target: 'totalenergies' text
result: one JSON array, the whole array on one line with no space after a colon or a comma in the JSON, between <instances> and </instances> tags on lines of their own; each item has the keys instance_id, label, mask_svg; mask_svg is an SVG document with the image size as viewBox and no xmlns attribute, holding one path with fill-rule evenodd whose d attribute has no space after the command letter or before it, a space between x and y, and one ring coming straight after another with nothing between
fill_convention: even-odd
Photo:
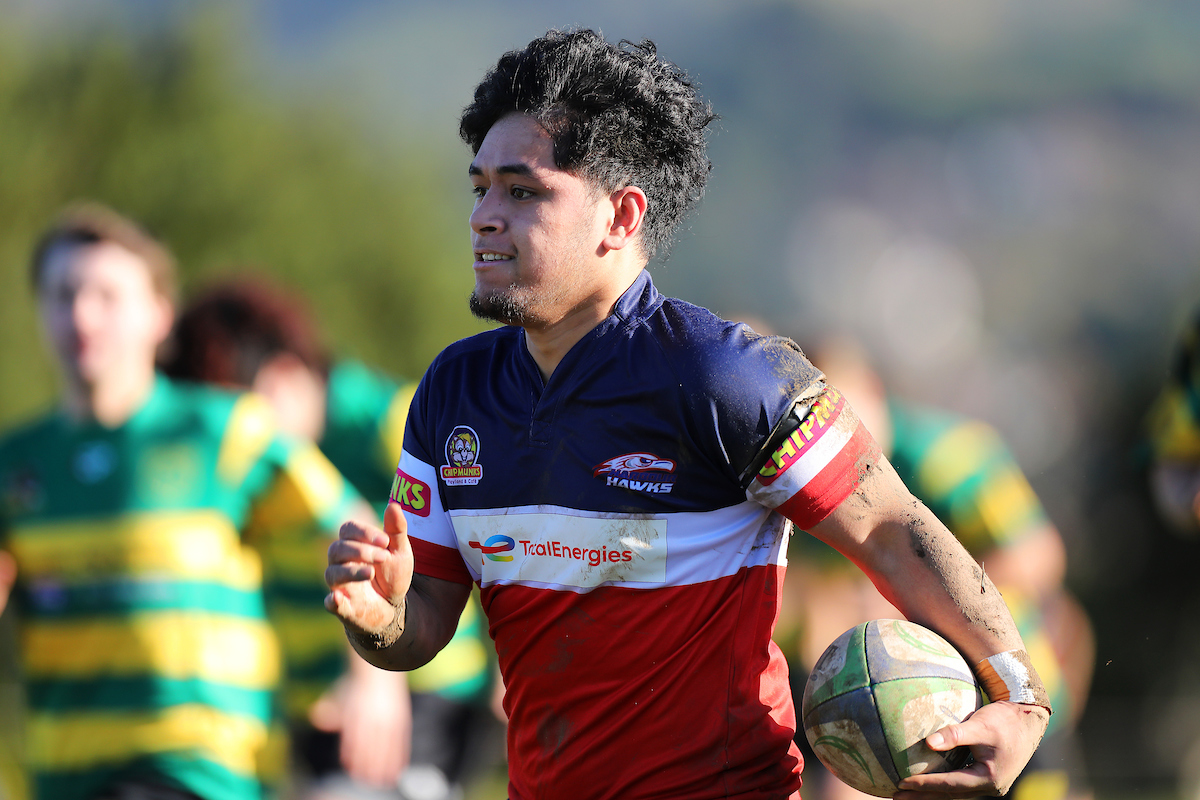
<instances>
[{"instance_id":1,"label":"'totalenergies' text","mask_svg":"<svg viewBox=\"0 0 1200 800\"><path fill-rule=\"evenodd\" d=\"M631 550L609 550L605 545L598 549L592 549L568 546L556 541L535 543L530 540L519 540L524 555L528 556L532 555L565 558L577 560L586 560L592 566L597 566L602 563L616 563L632 561L633 554Z\"/></svg>"}]
</instances>

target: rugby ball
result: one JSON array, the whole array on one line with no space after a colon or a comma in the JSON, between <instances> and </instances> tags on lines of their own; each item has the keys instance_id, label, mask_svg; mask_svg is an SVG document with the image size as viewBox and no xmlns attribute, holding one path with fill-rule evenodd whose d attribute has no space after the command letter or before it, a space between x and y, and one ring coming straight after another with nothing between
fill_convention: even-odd
<instances>
[{"instance_id":1,"label":"rugby ball","mask_svg":"<svg viewBox=\"0 0 1200 800\"><path fill-rule=\"evenodd\" d=\"M970 752L964 747L941 753L928 748L923 739L949 724L962 721L982 705L982 695L969 665L948 641L924 627L904 620L878 619L855 626L838 637L825 651L809 675L802 702L802 726L816 756L834 775L857 790L876 796L889 797L898 791L897 782L912 775L957 769L966 763Z\"/></svg>"}]
</instances>

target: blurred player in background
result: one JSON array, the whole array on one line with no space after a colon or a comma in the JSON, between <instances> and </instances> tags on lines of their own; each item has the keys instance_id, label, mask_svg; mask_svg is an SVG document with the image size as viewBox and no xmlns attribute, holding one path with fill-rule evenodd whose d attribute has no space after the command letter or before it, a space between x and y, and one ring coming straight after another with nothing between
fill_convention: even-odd
<instances>
[{"instance_id":1,"label":"blurred player in background","mask_svg":"<svg viewBox=\"0 0 1200 800\"><path fill-rule=\"evenodd\" d=\"M1167 378L1150 410L1146 422L1147 441L1141 455L1148 458L1150 488L1157 511L1174 535L1193 541L1200 532L1200 312L1196 312L1188 323L1175 346ZM1200 797L1200 738L1193 737L1181 764L1180 797Z\"/></svg>"},{"instance_id":2,"label":"blurred player in background","mask_svg":"<svg viewBox=\"0 0 1200 800\"><path fill-rule=\"evenodd\" d=\"M330 552L328 608L344 621L351 643L373 663L402 671L422 666L450 641L460 612L478 583L505 681L511 799L798 798L802 760L794 745L795 719L782 652L771 644L792 522L839 549L868 573L908 617L941 633L975 664L994 702L928 738L935 750L970 744L977 762L965 769L905 779L901 797L923 790L959 796L1006 791L1038 744L1049 717L1049 700L999 593L946 528L906 490L848 404L788 339L764 336L658 292L645 268L700 198L709 172L705 129L715 117L682 70L658 58L653 42L609 44L591 30L550 33L499 59L460 118L460 133L471 149L473 312L502 326L448 346L429 367L411 403L400 468L382 529L348 523ZM718 225L713 235L739 235Z\"/></svg>"},{"instance_id":3,"label":"blurred player in background","mask_svg":"<svg viewBox=\"0 0 1200 800\"><path fill-rule=\"evenodd\" d=\"M261 278L212 285L185 307L176 326L173 355L164 366L169 376L255 391L271 403L283 431L314 442L382 516L401 453L405 419L416 384L393 380L355 360L330 360L312 318L297 297ZM342 699L333 682L344 669L346 645L343 631L324 610L321 602L328 590L323 578L328 542L322 537L311 550L272 553L268 558L267 598L284 644L288 706L295 751L303 769L328 786L337 779L339 740L342 751L353 747L369 730L347 738L340 711ZM492 673L478 603L468 603L454 638L432 663L407 675L412 693L413 730L411 766L400 780L401 796L435 800L461 795L461 783L471 768L479 766L481 737L500 735L485 703Z\"/></svg>"},{"instance_id":4,"label":"blurred player in background","mask_svg":"<svg viewBox=\"0 0 1200 800\"><path fill-rule=\"evenodd\" d=\"M44 233L31 259L31 275L45 332L63 375L61 406L0 440L0 605L11 596L19 617L29 710L25 748L39 800L250 800L263 797L273 758L268 746L273 697L279 678L279 646L266 618L257 535L283 534L275 518L302 520L332 532L348 516L371 519L372 511L313 445L277 435L272 409L260 397L177 383L155 372L156 352L171 331L176 277L172 255L135 223L102 206L80 206L69 210ZM386 695L392 677L361 664L372 693Z\"/></svg>"},{"instance_id":5,"label":"blurred player in background","mask_svg":"<svg viewBox=\"0 0 1200 800\"><path fill-rule=\"evenodd\" d=\"M1189 324L1182 335L1176 349L1167 380L1149 414L1148 425L1152 463L1151 468L1151 487L1158 511L1175 532L1192 538L1200 531L1200 313Z\"/></svg>"},{"instance_id":6,"label":"blurred player in background","mask_svg":"<svg viewBox=\"0 0 1200 800\"><path fill-rule=\"evenodd\" d=\"M1062 539L996 431L986 424L937 409L909 404L886 392L864 351L850 339L822 341L812 358L831 381L854 400L855 409L909 489L940 518L984 568L1003 594L1056 710L1041 746L1011 791L1015 800L1064 800L1090 797L1075 727L1086 699L1094 657L1094 643L1089 622L1079 603L1065 590L1066 552ZM810 536L793 540L791 566L802 579L789 582L788 591L797 593L793 607L803 611L796 623L802 664L807 672L837 635L857 624L876 618L895 618L901 615L858 570ZM868 797L830 777L820 788L822 798Z\"/></svg>"}]
</instances>

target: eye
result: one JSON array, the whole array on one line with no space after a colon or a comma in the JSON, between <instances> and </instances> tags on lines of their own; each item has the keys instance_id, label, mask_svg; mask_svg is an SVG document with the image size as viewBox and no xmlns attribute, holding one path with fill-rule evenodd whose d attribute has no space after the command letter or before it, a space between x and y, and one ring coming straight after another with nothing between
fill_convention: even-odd
<instances>
[{"instance_id":1,"label":"eye","mask_svg":"<svg viewBox=\"0 0 1200 800\"><path fill-rule=\"evenodd\" d=\"M519 200L527 199L534 196L534 192L528 189L518 186L513 186L510 192L513 197Z\"/></svg>"},{"instance_id":2,"label":"eye","mask_svg":"<svg viewBox=\"0 0 1200 800\"><path fill-rule=\"evenodd\" d=\"M473 186L471 191L473 195L477 200L483 198L487 191L486 187L482 186Z\"/></svg>"}]
</instances>

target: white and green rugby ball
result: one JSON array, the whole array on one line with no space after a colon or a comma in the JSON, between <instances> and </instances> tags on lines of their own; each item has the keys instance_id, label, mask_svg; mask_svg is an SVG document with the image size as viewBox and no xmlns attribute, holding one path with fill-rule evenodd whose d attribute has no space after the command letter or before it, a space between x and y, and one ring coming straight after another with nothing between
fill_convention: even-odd
<instances>
[{"instance_id":1,"label":"white and green rugby ball","mask_svg":"<svg viewBox=\"0 0 1200 800\"><path fill-rule=\"evenodd\" d=\"M807 739L821 762L836 776L854 788L876 796L889 797L898 791L897 782L912 775L956 769L964 765L970 753L965 747L942 753L929 749L923 739L946 725L963 720L982 705L982 696L971 669L954 647L935 633L919 625L901 620L881 619L860 624L842 634L824 652L808 678L802 705L802 723Z\"/></svg>"}]
</instances>

